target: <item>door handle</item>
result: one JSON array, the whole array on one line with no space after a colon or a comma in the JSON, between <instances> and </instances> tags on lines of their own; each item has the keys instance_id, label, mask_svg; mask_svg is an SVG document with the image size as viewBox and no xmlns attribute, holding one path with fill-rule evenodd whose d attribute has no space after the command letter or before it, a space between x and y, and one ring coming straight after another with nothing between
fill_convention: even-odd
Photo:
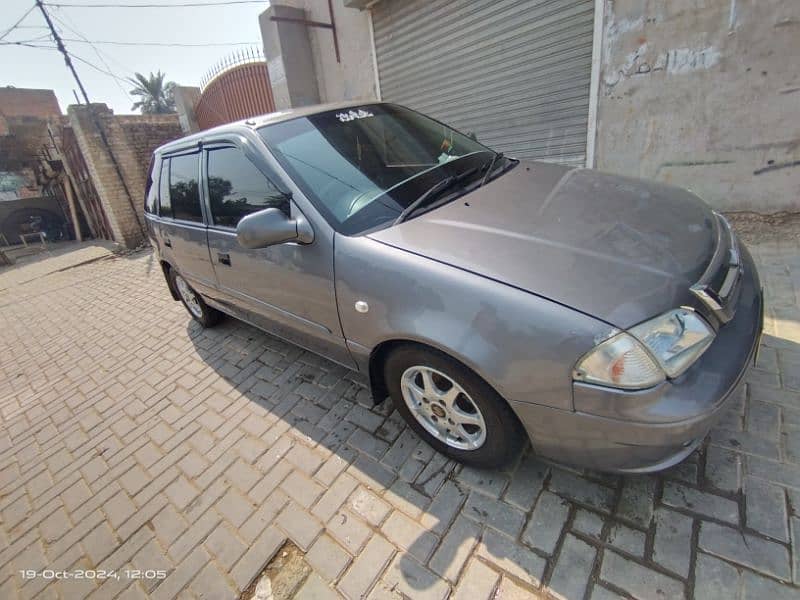
<instances>
[{"instance_id":1,"label":"door handle","mask_svg":"<svg viewBox=\"0 0 800 600\"><path fill-rule=\"evenodd\" d=\"M230 266L231 264L230 255L226 253L218 253L218 263Z\"/></svg>"},{"instance_id":2,"label":"door handle","mask_svg":"<svg viewBox=\"0 0 800 600\"><path fill-rule=\"evenodd\" d=\"M165 239L164 241L164 245L167 247L172 247L172 244L170 240L169 239Z\"/></svg>"}]
</instances>

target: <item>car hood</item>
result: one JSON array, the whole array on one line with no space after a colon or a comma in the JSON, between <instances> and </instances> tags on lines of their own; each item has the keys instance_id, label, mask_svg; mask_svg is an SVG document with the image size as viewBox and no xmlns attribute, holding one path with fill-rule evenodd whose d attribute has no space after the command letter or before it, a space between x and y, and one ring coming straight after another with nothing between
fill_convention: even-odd
<instances>
[{"instance_id":1,"label":"car hood","mask_svg":"<svg viewBox=\"0 0 800 600\"><path fill-rule=\"evenodd\" d=\"M710 208L688 191L667 185L546 163L522 163L476 191L401 224L368 234L374 240L463 269L550 299L624 329L689 301L689 287L700 278L713 255L716 221Z\"/></svg>"}]
</instances>

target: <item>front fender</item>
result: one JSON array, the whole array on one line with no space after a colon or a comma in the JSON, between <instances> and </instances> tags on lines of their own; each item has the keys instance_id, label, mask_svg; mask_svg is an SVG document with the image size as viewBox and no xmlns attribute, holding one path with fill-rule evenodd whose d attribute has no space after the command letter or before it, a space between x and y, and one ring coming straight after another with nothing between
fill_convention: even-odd
<instances>
[{"instance_id":1,"label":"front fender","mask_svg":"<svg viewBox=\"0 0 800 600\"><path fill-rule=\"evenodd\" d=\"M572 411L572 369L577 359L610 333L613 327L603 322L533 294L463 270L363 237L337 236L335 264L337 301L344 335L355 355L360 347L365 355L389 340L415 341L437 348L462 362L482 377L509 401L536 403ZM368 303L368 311L360 313L354 306L359 301Z\"/></svg>"}]
</instances>

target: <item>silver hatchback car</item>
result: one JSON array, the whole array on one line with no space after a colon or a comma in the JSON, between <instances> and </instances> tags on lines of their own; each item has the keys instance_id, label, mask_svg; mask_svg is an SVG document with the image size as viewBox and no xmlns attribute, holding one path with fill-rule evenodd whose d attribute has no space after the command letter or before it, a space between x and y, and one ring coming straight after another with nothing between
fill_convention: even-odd
<instances>
[{"instance_id":1,"label":"silver hatchback car","mask_svg":"<svg viewBox=\"0 0 800 600\"><path fill-rule=\"evenodd\" d=\"M740 383L757 350L762 327L763 296L753 261L724 218L687 190L555 164L520 161L500 154L446 125L404 107L386 103L348 103L279 112L202 132L164 145L155 151L145 203L148 231L171 292L203 326L213 326L224 312L366 375L377 403L389 396L411 427L436 450L477 467L495 467L510 461L529 437L535 452L559 462L618 472L648 472L666 468L689 456L740 390Z\"/></svg>"}]
</instances>

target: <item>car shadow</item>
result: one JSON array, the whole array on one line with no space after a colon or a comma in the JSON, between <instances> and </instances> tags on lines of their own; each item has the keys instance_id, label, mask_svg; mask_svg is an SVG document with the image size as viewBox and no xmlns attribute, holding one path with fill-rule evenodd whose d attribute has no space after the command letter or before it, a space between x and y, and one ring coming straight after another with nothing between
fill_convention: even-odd
<instances>
[{"instance_id":1,"label":"car shadow","mask_svg":"<svg viewBox=\"0 0 800 600\"><path fill-rule=\"evenodd\" d=\"M260 432L280 451L271 458L285 461L293 446L304 446L329 458L314 467L299 465L322 491L305 504L310 519L321 518L322 528L353 555L374 550L363 546L376 533L399 549L374 569L390 565L372 590L392 595L444 597L458 580L480 584L474 595L503 588L505 593L570 598L588 597L592 589L619 594L625 592L601 577L601 561L610 551L623 560L651 565L656 524L665 488L707 489L741 504L743 491L720 489L707 473L709 439L681 464L657 475L621 476L561 466L536 457L529 447L506 469L491 472L462 467L431 449L406 426L389 399L375 406L363 376L229 317L212 330L188 320L187 333L199 357L219 376L218 389L226 391L225 398L242 398L259 407L262 423L241 424L249 432ZM767 334L755 374L748 374L748 381L763 379L777 364L776 347L800 357L798 345ZM352 477L358 484L339 498L337 506L320 509L343 472ZM680 589L688 589L687 574L659 566L660 572ZM276 478L270 484L278 489L296 465L266 471ZM722 424L730 428L745 416L743 403ZM351 562L337 577L341 585L359 565ZM690 530L685 540L687 561L697 541ZM312 543L307 540L292 539L306 552ZM255 455L250 464L260 464ZM275 508L277 515L286 505Z\"/></svg>"}]
</instances>

